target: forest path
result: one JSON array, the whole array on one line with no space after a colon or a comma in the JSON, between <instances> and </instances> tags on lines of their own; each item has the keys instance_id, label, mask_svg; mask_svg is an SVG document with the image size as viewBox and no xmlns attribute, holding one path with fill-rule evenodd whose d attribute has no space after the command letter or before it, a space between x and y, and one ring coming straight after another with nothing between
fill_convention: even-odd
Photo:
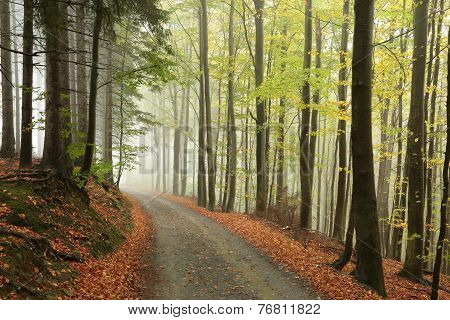
<instances>
[{"instance_id":1,"label":"forest path","mask_svg":"<svg viewBox=\"0 0 450 320\"><path fill-rule=\"evenodd\" d=\"M144 294L144 299L314 299L317 295L292 273L283 270L266 256L212 220L193 211L156 194L151 194L133 191L129 191L147 210L151 216L155 231L153 251L147 259L152 271L148 278L147 290Z\"/></svg>"}]
</instances>

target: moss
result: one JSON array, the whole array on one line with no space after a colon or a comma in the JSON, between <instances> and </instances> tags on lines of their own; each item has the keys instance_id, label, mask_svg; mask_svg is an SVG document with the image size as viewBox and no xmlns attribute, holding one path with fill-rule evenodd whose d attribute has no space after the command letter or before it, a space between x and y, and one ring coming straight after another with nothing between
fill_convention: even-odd
<instances>
[{"instance_id":1,"label":"moss","mask_svg":"<svg viewBox=\"0 0 450 320\"><path fill-rule=\"evenodd\" d=\"M111 227L100 233L96 236L91 239L90 244L90 253L96 258L101 258L107 255L112 252L123 242L125 238L123 234L115 227L111 226Z\"/></svg>"},{"instance_id":2,"label":"moss","mask_svg":"<svg viewBox=\"0 0 450 320\"><path fill-rule=\"evenodd\" d=\"M44 184L29 182L0 182L0 203L11 210L0 217L0 221L13 226L27 229L32 231L39 236L47 238L53 246L56 242L62 251L75 254L79 246L85 247L94 258L102 258L113 252L125 239L124 234L132 228L132 218L128 205L117 190L111 188L110 193L102 192L95 193L114 211L108 221L91 207L85 197L77 190L66 185L64 181L55 180ZM74 280L77 274L66 262L53 255L47 244L39 245L35 242L18 237L0 234L0 299L6 299L11 297L11 291L19 298L47 299L73 295ZM1 277L7 278L8 282L1 282Z\"/></svg>"}]
</instances>

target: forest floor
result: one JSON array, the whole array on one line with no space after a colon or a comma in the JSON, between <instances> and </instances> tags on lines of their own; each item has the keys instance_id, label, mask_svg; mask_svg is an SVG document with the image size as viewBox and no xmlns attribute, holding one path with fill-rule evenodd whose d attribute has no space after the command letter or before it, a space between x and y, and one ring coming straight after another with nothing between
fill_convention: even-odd
<instances>
[{"instance_id":1,"label":"forest floor","mask_svg":"<svg viewBox=\"0 0 450 320\"><path fill-rule=\"evenodd\" d=\"M313 291L297 276L293 273L283 269L264 254L219 224L195 211L155 194L135 192L131 192L141 203L144 208L151 214L155 232L154 246L153 252L149 254L147 260L152 269L148 287L143 296L146 299L318 299L317 294Z\"/></svg>"},{"instance_id":2,"label":"forest floor","mask_svg":"<svg viewBox=\"0 0 450 320\"><path fill-rule=\"evenodd\" d=\"M382 299L376 293L358 282L349 273L356 267L352 262L347 265L342 272L333 269L330 264L337 259L343 248L342 244L319 233L305 230L301 232L300 240L296 241L292 237L292 232L253 216L235 213L212 212L200 207L191 199L164 194L165 202L157 201L184 213L177 213L173 221L167 220L165 228L180 228L180 223L186 214L188 219L192 219L192 211L211 219L223 226L234 234L245 240L245 253L249 244L286 270L295 273L302 282L306 284L322 299ZM387 294L389 299L429 299L430 287L421 284L404 278L398 275L403 266L400 262L385 258L383 262ZM440 299L450 299L450 278L443 275L441 284L446 290L440 290ZM206 231L199 229L200 224L193 232L193 236ZM242 248L240 244L232 249L237 255ZM292 294L292 299L299 299L303 297L299 294L296 296ZM167 199L178 205L168 204ZM180 210L179 205L184 206L186 210ZM277 298L284 298L280 294Z\"/></svg>"},{"instance_id":3,"label":"forest floor","mask_svg":"<svg viewBox=\"0 0 450 320\"><path fill-rule=\"evenodd\" d=\"M125 196L111 184L89 181L86 191L82 191L71 182L59 179L36 167L28 171L17 171L17 161L7 160L0 160L0 299L138 299L143 291L141 272L145 267L140 259L141 255L150 249L152 232L149 217L133 199Z\"/></svg>"}]
</instances>

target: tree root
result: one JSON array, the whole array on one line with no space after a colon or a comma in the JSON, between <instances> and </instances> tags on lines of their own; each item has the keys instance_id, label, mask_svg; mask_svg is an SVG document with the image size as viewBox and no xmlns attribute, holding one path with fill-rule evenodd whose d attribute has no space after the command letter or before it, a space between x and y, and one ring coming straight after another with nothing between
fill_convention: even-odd
<instances>
[{"instance_id":1,"label":"tree root","mask_svg":"<svg viewBox=\"0 0 450 320\"><path fill-rule=\"evenodd\" d=\"M51 170L31 170L27 169L29 170L20 170L8 175L0 176L0 181L11 182L19 182L28 181L27 178L31 180L31 181L42 182L51 179L54 175Z\"/></svg>"},{"instance_id":2,"label":"tree root","mask_svg":"<svg viewBox=\"0 0 450 320\"><path fill-rule=\"evenodd\" d=\"M25 234L14 230L10 230L2 227L0 227L0 234L3 234L17 237L25 240L34 245L42 248L46 250L50 250L50 253L54 255L54 256L63 260L73 261L78 262L82 262L84 257L79 253L72 253L62 252L57 250L53 248L50 242L47 238L43 237L31 236Z\"/></svg>"}]
</instances>

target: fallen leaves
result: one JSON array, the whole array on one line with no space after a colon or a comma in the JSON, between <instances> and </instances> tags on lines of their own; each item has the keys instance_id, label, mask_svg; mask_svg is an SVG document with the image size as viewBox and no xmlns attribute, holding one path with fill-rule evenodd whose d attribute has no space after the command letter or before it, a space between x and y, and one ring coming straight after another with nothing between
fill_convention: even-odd
<instances>
[{"instance_id":1,"label":"fallen leaves","mask_svg":"<svg viewBox=\"0 0 450 320\"><path fill-rule=\"evenodd\" d=\"M262 220L243 214L232 213L212 212L204 208L199 207L190 199L165 194L165 197L197 212L213 219L241 237L260 250L286 269L294 271L300 277L306 281L322 298L331 299L382 299L374 291L358 282L349 273L355 266L350 262L342 272L337 271L329 266L338 256L342 249L342 245L335 241L321 234L311 231L303 231L299 241L293 240L289 233ZM398 276L402 266L400 262L384 259L383 263L386 287L389 299L429 299L430 288L423 285ZM440 290L440 299L450 299L450 293ZM450 280L445 276L441 284L450 289Z\"/></svg>"},{"instance_id":2,"label":"fallen leaves","mask_svg":"<svg viewBox=\"0 0 450 320\"><path fill-rule=\"evenodd\" d=\"M128 196L128 200L132 206L131 212L133 220L133 228L131 232L126 235L126 239L115 252L103 259L88 258L84 263L74 263L73 266L81 273L77 281L75 295L70 298L79 299L138 299L143 289L143 285L139 270L142 268L141 255L150 250L151 238L151 227L149 217L136 200Z\"/></svg>"}]
</instances>

